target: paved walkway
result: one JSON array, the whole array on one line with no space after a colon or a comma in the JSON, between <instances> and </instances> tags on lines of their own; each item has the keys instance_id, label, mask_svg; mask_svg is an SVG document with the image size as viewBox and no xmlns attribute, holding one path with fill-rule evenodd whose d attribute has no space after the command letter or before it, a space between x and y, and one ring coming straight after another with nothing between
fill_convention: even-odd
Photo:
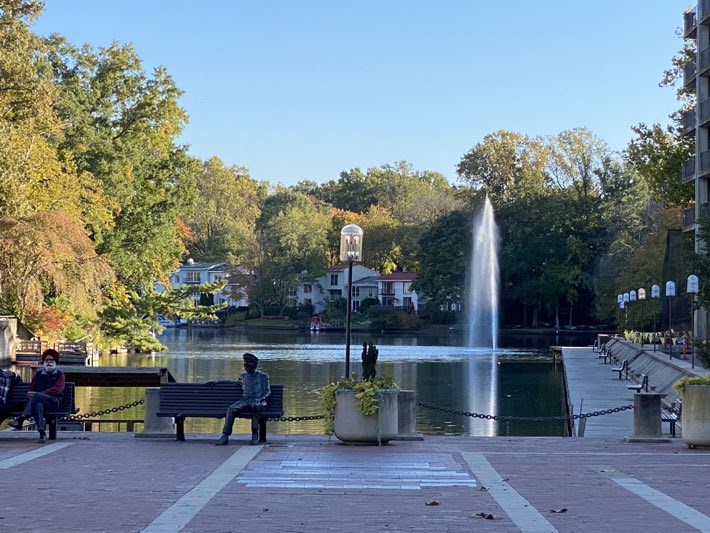
<instances>
[{"instance_id":1,"label":"paved walkway","mask_svg":"<svg viewBox=\"0 0 710 533\"><path fill-rule=\"evenodd\" d=\"M270 436L266 446L249 446L239 437L226 447L213 447L214 437L193 435L185 442L137 439L126 433L61 433L56 443L38 445L32 433L1 432L0 437L0 531L167 531L204 532L423 531L430 532L509 531L659 532L710 531L710 450L689 450L677 439L669 444L628 444L617 438L545 438L427 437L422 441L398 441L386 446L346 446L322 437Z\"/></svg>"},{"instance_id":2,"label":"paved walkway","mask_svg":"<svg viewBox=\"0 0 710 533\"><path fill-rule=\"evenodd\" d=\"M345 446L321 436L270 436L267 446L248 446L246 436L236 437L227 447L214 447L215 435L188 435L188 441L137 439L131 434L60 432L58 441L42 445L36 443L36 433L0 431L0 531L280 532L359 532L364 531L489 532L710 532L710 450L688 449L679 438L664 444L630 444L622 439L631 433L631 411L588 419L584 438L428 436L422 441L396 441L387 446ZM632 392L588 349L563 349L575 412L597 411L632 403Z\"/></svg>"}]
</instances>

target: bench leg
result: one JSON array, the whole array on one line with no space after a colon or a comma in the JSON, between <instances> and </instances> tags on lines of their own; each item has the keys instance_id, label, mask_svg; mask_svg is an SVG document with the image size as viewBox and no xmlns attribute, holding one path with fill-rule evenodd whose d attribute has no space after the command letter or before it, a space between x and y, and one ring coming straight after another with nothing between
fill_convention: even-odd
<instances>
[{"instance_id":1,"label":"bench leg","mask_svg":"<svg viewBox=\"0 0 710 533\"><path fill-rule=\"evenodd\" d=\"M49 440L56 440L57 434L57 420L58 419L54 418L46 421L46 426L48 426L49 430Z\"/></svg>"},{"instance_id":2,"label":"bench leg","mask_svg":"<svg viewBox=\"0 0 710 533\"><path fill-rule=\"evenodd\" d=\"M263 420L263 419L259 421L259 443L265 443L266 441L266 420Z\"/></svg>"},{"instance_id":3,"label":"bench leg","mask_svg":"<svg viewBox=\"0 0 710 533\"><path fill-rule=\"evenodd\" d=\"M672 437L674 437L675 439L676 435L675 420L671 420L670 423L670 430Z\"/></svg>"},{"instance_id":4,"label":"bench leg","mask_svg":"<svg viewBox=\"0 0 710 533\"><path fill-rule=\"evenodd\" d=\"M176 431L176 440L179 441L185 441L184 424L185 417L175 417Z\"/></svg>"}]
</instances>

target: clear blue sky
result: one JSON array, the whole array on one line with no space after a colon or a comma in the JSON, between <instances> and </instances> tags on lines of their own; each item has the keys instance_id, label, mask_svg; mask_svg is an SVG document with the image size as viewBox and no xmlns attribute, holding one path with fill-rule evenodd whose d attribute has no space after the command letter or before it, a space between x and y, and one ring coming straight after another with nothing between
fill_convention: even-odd
<instances>
[{"instance_id":1,"label":"clear blue sky","mask_svg":"<svg viewBox=\"0 0 710 533\"><path fill-rule=\"evenodd\" d=\"M306 178L319 182L337 178L340 172L354 167L367 168L406 159L418 170L439 171L455 184L455 168L461 157L487 134L502 128L531 135L546 135L577 127L587 127L615 150L622 150L632 135L630 127L640 122L668 124L668 115L677 108L674 91L657 85L682 41L676 34L688 3L671 0L595 0L589 3L564 0L356 0L245 1L143 0L46 0L46 10L32 28L39 34L61 33L76 45L108 46L113 41L133 43L147 70L164 65L185 94L180 101L191 119L179 141L189 145L192 155L205 159L216 155L228 164L245 165L255 179L291 185Z\"/></svg>"}]
</instances>

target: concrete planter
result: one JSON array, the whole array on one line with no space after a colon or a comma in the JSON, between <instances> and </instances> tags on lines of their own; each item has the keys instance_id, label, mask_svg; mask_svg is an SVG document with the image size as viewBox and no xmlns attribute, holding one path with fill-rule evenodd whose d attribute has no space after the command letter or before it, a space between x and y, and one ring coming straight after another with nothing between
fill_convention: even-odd
<instances>
[{"instance_id":1,"label":"concrete planter","mask_svg":"<svg viewBox=\"0 0 710 533\"><path fill-rule=\"evenodd\" d=\"M683 394L682 413L681 417L682 423L682 435L683 441L691 447L698 446L710 446L710 385L696 385L690 384L685 387Z\"/></svg>"},{"instance_id":2,"label":"concrete planter","mask_svg":"<svg viewBox=\"0 0 710 533\"><path fill-rule=\"evenodd\" d=\"M386 390L378 391L379 403L378 412L373 415L364 415L358 410L355 392L347 390L337 390L336 395L336 403L334 417L334 434L340 440L347 443L385 443L397 437L398 431L398 390Z\"/></svg>"}]
</instances>

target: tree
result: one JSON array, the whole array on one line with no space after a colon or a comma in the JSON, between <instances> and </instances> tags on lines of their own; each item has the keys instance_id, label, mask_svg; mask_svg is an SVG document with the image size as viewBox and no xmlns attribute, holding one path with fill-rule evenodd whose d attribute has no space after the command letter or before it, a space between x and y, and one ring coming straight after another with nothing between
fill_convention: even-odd
<instances>
[{"instance_id":1,"label":"tree","mask_svg":"<svg viewBox=\"0 0 710 533\"><path fill-rule=\"evenodd\" d=\"M461 211L455 211L443 216L422 233L419 243L417 258L419 266L417 278L413 284L413 289L426 295L429 303L433 308L451 309L452 304L460 304L463 300L465 288L466 270L470 247L471 233L471 217Z\"/></svg>"},{"instance_id":2,"label":"tree","mask_svg":"<svg viewBox=\"0 0 710 533\"><path fill-rule=\"evenodd\" d=\"M41 320L42 308L48 298L64 296L74 311L85 311L100 305L103 290L113 281L113 273L106 259L97 255L83 227L62 211L50 211L16 219L8 218L0 219L0 300L3 312L17 315L24 323L41 331L42 327Z\"/></svg>"},{"instance_id":3,"label":"tree","mask_svg":"<svg viewBox=\"0 0 710 533\"><path fill-rule=\"evenodd\" d=\"M501 130L485 136L483 142L479 143L463 156L457 167L459 178L474 189L484 191L494 204L500 206L521 196L532 194L539 194L548 186L548 179L545 170L550 157L549 150L542 141L518 133Z\"/></svg>"},{"instance_id":4,"label":"tree","mask_svg":"<svg viewBox=\"0 0 710 533\"><path fill-rule=\"evenodd\" d=\"M225 167L221 160L215 157L202 164L202 171L197 177L197 208L188 221L191 237L191 241L188 247L192 258L199 261L227 261L231 263L241 263L248 255L249 251L254 245L254 233L256 221L260 213L260 203L265 199L266 188L251 178L247 169L243 167Z\"/></svg>"},{"instance_id":5,"label":"tree","mask_svg":"<svg viewBox=\"0 0 710 533\"><path fill-rule=\"evenodd\" d=\"M164 68L156 68L150 77L144 73L140 60L132 46L117 44L94 51L89 45L77 50L58 35L47 40L52 70L59 92L58 114L66 126L58 148L73 153L79 175L89 173L97 180L109 201L112 217L108 222L95 217L86 221L99 253L108 255L119 278L133 284L148 284L161 275L174 269L184 252L184 226L181 222L194 205L195 175L199 172L198 163L174 143L188 117L177 102L182 93Z\"/></svg>"},{"instance_id":6,"label":"tree","mask_svg":"<svg viewBox=\"0 0 710 533\"><path fill-rule=\"evenodd\" d=\"M629 165L633 168L646 183L654 200L672 206L687 207L694 198L694 190L683 182L682 173L682 164L694 154L694 143L691 137L683 135L678 126L674 125L663 127L658 124L654 124L649 127L642 123L632 128L636 135L627 146L624 156Z\"/></svg>"},{"instance_id":7,"label":"tree","mask_svg":"<svg viewBox=\"0 0 710 533\"><path fill-rule=\"evenodd\" d=\"M227 304L194 306L192 296L196 294L211 295L221 290L225 285L225 280L210 284L189 285L176 289L171 289L158 292L151 285L142 292L128 289L122 285L115 286L108 293L108 300L99 317L102 332L110 339L124 346L129 346L142 351L161 351L166 349L155 337L154 332L161 332L163 328L158 324L158 315L178 317L190 320L216 319L215 314L219 309L224 308Z\"/></svg>"}]
</instances>

